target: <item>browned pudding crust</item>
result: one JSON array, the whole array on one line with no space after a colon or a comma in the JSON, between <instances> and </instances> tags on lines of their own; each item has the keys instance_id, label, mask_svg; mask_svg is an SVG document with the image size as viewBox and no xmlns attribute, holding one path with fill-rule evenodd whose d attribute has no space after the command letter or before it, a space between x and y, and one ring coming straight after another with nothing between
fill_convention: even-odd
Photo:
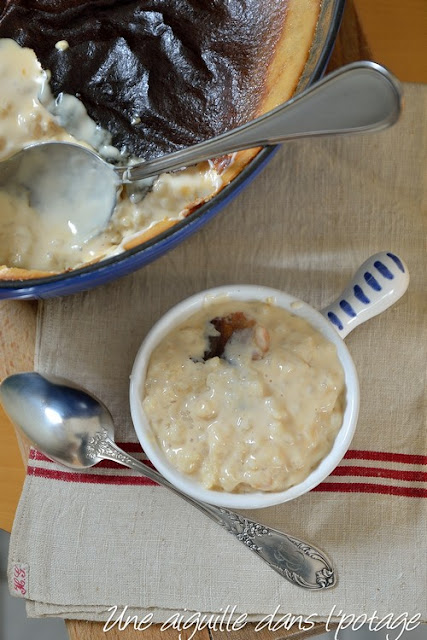
<instances>
[{"instance_id":1,"label":"browned pudding crust","mask_svg":"<svg viewBox=\"0 0 427 640\"><path fill-rule=\"evenodd\" d=\"M42 66L52 72L51 86L55 95L61 92L77 95L83 102L92 118L112 133L114 145L138 156L148 158L197 142L234 127L254 117L262 99L267 69L283 30L289 0L95 0L0 0L0 38L13 38L22 46L33 48ZM64 39L70 46L65 50L57 50L54 45Z\"/></svg>"}]
</instances>

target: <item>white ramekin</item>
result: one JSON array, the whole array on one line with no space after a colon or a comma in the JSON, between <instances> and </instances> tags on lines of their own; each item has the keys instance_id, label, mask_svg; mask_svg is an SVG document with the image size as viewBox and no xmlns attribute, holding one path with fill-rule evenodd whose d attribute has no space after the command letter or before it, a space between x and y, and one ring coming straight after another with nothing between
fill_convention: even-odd
<instances>
[{"instance_id":1,"label":"white ramekin","mask_svg":"<svg viewBox=\"0 0 427 640\"><path fill-rule=\"evenodd\" d=\"M166 313L149 331L137 354L131 375L130 390L130 409L136 433L145 453L160 473L180 490L198 500L216 505L234 509L255 509L279 504L301 496L322 482L337 466L349 448L356 427L359 408L359 386L357 374L353 361L343 339L355 327L389 307L403 295L409 283L408 270L403 261L395 254L383 252L372 257L362 265L345 291L334 303L321 311L290 295L275 289L253 285L228 285L200 292L181 302ZM217 298L241 301L258 300L271 302L305 319L327 339L334 344L345 374L346 402L342 425L330 451L304 481L283 491L275 492L230 493L206 489L190 477L179 472L169 461L160 447L143 410L142 403L145 377L152 352L165 336L203 307L214 302Z\"/></svg>"}]
</instances>

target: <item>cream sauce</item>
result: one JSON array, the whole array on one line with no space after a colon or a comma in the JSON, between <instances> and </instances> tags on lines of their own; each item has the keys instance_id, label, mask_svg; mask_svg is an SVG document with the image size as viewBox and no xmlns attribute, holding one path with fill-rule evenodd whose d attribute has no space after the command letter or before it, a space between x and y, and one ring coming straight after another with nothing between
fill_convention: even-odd
<instances>
[{"instance_id":1,"label":"cream sauce","mask_svg":"<svg viewBox=\"0 0 427 640\"><path fill-rule=\"evenodd\" d=\"M142 406L160 446L173 466L202 484L205 488L230 492L281 491L304 480L330 450L342 422L345 403L344 373L334 346L305 320L269 303L259 302L237 302L231 300L208 305L164 338L154 351L150 360L142 396ZM255 322L254 328L235 332L226 345L223 357L203 358L209 346L209 337L218 333L211 323L212 318L225 316L236 311L242 311Z\"/></svg>"}]
</instances>

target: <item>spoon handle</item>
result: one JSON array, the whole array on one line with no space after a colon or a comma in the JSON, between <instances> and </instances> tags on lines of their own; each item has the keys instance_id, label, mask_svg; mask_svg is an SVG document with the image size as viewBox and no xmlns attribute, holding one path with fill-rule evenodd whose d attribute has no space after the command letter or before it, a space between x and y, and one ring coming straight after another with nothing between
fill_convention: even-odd
<instances>
[{"instance_id":1,"label":"spoon handle","mask_svg":"<svg viewBox=\"0 0 427 640\"><path fill-rule=\"evenodd\" d=\"M345 338L352 330L367 320L381 313L397 302L407 290L409 283L409 273L408 268L402 258L392 252L381 252L372 256L362 264L340 296L321 312L332 324L341 338Z\"/></svg>"},{"instance_id":2,"label":"spoon handle","mask_svg":"<svg viewBox=\"0 0 427 640\"><path fill-rule=\"evenodd\" d=\"M273 145L294 138L321 135L378 131L395 123L399 116L401 109L402 88L399 82L388 70L373 62L363 61L342 67L284 104L262 116L229 132L220 135L212 139L179 151L135 165L127 169L122 176L123 181L130 182L156 175L164 171L170 171L244 149Z\"/></svg>"},{"instance_id":3,"label":"spoon handle","mask_svg":"<svg viewBox=\"0 0 427 640\"><path fill-rule=\"evenodd\" d=\"M112 460L130 468L171 490L217 523L222 526L238 540L264 560L269 566L290 582L301 587L312 590L333 587L337 579L332 564L323 552L309 544L286 534L258 523L227 509L200 502L181 492L156 471L121 450L109 437L106 431L97 439L90 454L95 457Z\"/></svg>"}]
</instances>

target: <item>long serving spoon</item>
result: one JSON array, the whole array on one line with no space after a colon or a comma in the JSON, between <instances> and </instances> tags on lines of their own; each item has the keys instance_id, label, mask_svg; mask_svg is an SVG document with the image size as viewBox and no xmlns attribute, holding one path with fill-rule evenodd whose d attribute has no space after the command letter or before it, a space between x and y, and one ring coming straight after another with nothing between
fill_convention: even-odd
<instances>
[{"instance_id":1,"label":"long serving spoon","mask_svg":"<svg viewBox=\"0 0 427 640\"><path fill-rule=\"evenodd\" d=\"M390 72L376 63L365 61L350 64L330 74L283 105L252 121L233 130L185 149L127 167L115 167L101 159L96 153L82 146L63 142L50 142L31 145L0 164L0 185L27 193L31 206L44 216L50 216L52 223L59 224L72 231L76 242L83 243L104 229L107 225L115 206L118 192L122 184L137 181L213 158L245 149L271 145L297 138L322 135L371 132L385 129L396 122L401 111L402 93L400 84Z\"/></svg>"},{"instance_id":2,"label":"long serving spoon","mask_svg":"<svg viewBox=\"0 0 427 640\"><path fill-rule=\"evenodd\" d=\"M0 386L0 399L7 414L37 448L51 459L74 469L90 468L104 459L112 460L130 468L171 490L224 528L265 561L268 565L291 583L310 590L331 588L336 582L336 575L330 561L324 553L312 545L223 508L200 502L181 492L154 470L121 450L113 441L114 429L111 414L101 401L68 380L31 372L8 376Z\"/></svg>"}]
</instances>

